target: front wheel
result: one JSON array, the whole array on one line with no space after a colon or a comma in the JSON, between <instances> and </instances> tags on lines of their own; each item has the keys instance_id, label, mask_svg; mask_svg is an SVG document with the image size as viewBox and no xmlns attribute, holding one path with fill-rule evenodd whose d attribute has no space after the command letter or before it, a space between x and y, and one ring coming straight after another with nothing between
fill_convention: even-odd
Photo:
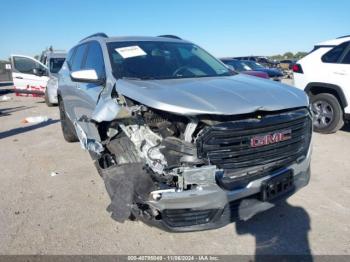
<instances>
[{"instance_id":1,"label":"front wheel","mask_svg":"<svg viewBox=\"0 0 350 262\"><path fill-rule=\"evenodd\" d=\"M343 110L336 97L331 94L325 93L321 93L311 97L310 101L312 105L312 108L314 115L313 125L316 132L328 134L329 133L333 133L337 131L344 125L343 114Z\"/></svg>"},{"instance_id":2,"label":"front wheel","mask_svg":"<svg viewBox=\"0 0 350 262\"><path fill-rule=\"evenodd\" d=\"M63 99L59 99L59 109L61 122L61 126L64 139L68 142L75 142L79 141L77 136L76 133L74 126L71 121L67 116L64 108L64 104L62 100Z\"/></svg>"}]
</instances>

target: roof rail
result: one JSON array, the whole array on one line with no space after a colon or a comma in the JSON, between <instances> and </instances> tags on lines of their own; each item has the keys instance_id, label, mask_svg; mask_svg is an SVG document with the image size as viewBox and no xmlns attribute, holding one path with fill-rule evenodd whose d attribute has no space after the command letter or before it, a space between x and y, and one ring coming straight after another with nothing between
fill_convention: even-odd
<instances>
[{"instance_id":1,"label":"roof rail","mask_svg":"<svg viewBox=\"0 0 350 262\"><path fill-rule=\"evenodd\" d=\"M175 39L182 40L180 37L173 35L160 35L157 37L170 38Z\"/></svg>"},{"instance_id":2,"label":"roof rail","mask_svg":"<svg viewBox=\"0 0 350 262\"><path fill-rule=\"evenodd\" d=\"M108 36L104 33L101 32L97 33L90 35L87 37L86 37L79 41L81 42L87 39L94 37L99 37L108 38Z\"/></svg>"},{"instance_id":3,"label":"roof rail","mask_svg":"<svg viewBox=\"0 0 350 262\"><path fill-rule=\"evenodd\" d=\"M337 39L339 39L343 38L350 37L350 35L345 35L343 36L337 37Z\"/></svg>"}]
</instances>

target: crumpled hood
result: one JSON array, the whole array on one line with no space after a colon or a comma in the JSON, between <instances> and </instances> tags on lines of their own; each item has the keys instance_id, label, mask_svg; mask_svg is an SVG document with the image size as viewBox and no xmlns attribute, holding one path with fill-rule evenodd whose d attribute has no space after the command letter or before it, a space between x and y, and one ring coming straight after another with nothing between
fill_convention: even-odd
<instances>
[{"instance_id":1,"label":"crumpled hood","mask_svg":"<svg viewBox=\"0 0 350 262\"><path fill-rule=\"evenodd\" d=\"M261 79L247 75L239 74L234 76L182 79L160 80L129 80L121 79L116 82L116 88L118 92L149 107L178 114L191 115L205 114L226 115L242 114L254 112L258 110L271 111L308 106L308 101L307 96L303 91L296 88L269 80Z\"/></svg>"}]
</instances>

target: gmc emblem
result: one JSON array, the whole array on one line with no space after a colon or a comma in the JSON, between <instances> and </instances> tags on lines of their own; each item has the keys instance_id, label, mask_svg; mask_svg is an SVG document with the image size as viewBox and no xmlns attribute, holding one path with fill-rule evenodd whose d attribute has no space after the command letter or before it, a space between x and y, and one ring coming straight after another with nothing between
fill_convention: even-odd
<instances>
[{"instance_id":1,"label":"gmc emblem","mask_svg":"<svg viewBox=\"0 0 350 262\"><path fill-rule=\"evenodd\" d=\"M251 138L250 143L253 148L267 145L272 144L273 144L291 139L291 136L292 130L290 129L286 130L259 136L255 136Z\"/></svg>"}]
</instances>

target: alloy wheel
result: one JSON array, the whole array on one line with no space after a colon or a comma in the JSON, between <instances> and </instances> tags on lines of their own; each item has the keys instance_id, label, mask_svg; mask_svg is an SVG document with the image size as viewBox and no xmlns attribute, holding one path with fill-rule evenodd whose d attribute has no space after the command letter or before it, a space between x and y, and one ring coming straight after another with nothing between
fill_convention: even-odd
<instances>
[{"instance_id":1,"label":"alloy wheel","mask_svg":"<svg viewBox=\"0 0 350 262\"><path fill-rule=\"evenodd\" d=\"M334 118L334 111L332 106L327 102L323 100L318 100L313 103L312 108L314 114L314 118L313 122L314 126L318 127L319 128L324 128L331 124Z\"/></svg>"}]
</instances>

